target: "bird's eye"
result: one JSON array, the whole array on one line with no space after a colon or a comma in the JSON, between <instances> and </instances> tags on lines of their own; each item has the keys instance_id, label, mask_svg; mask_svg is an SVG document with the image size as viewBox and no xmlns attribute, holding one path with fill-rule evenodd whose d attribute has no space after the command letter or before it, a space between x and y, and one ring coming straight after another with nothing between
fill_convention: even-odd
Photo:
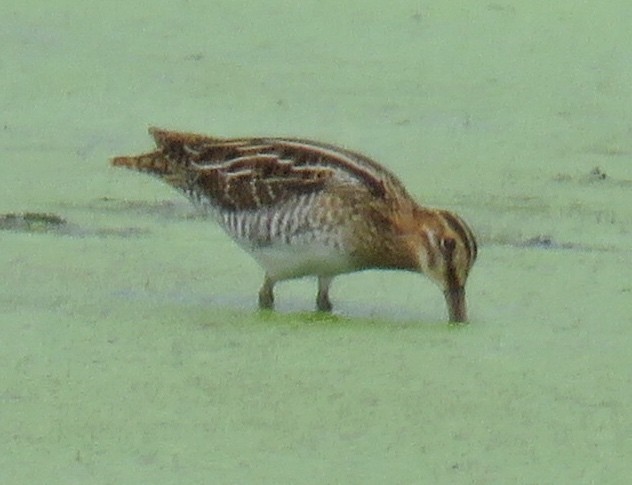
<instances>
[{"instance_id":1,"label":"bird's eye","mask_svg":"<svg viewBox=\"0 0 632 485\"><path fill-rule=\"evenodd\" d=\"M453 252L456 246L456 240L453 238L444 238L440 240L440 245L443 250L448 253L449 253Z\"/></svg>"}]
</instances>

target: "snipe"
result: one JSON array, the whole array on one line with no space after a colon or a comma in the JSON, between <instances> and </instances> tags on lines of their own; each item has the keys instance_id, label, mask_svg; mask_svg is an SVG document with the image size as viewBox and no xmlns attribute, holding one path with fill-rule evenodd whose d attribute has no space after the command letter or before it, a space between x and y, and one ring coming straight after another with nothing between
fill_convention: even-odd
<instances>
[{"instance_id":1,"label":"snipe","mask_svg":"<svg viewBox=\"0 0 632 485\"><path fill-rule=\"evenodd\" d=\"M333 277L340 274L369 269L398 269L423 273L438 285L445 295L450 321L463 322L467 320L465 284L477 254L477 244L472 231L460 217L449 211L422 207L412 199L401 182L389 171L374 161L358 153L323 143L298 139L265 137L226 139L150 128L158 149L144 155L113 158L112 164L152 174L184 193L193 203L211 212L225 231L264 268L265 276L259 295L259 307L274 308L274 283L283 280L311 275L318 276L317 310L332 311L329 290Z\"/></svg>"}]
</instances>

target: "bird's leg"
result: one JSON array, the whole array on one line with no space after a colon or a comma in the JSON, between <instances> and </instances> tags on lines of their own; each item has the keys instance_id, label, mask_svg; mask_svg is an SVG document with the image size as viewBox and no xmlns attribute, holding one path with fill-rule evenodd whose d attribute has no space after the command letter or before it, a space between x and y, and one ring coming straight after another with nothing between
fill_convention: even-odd
<instances>
[{"instance_id":1,"label":"bird's leg","mask_svg":"<svg viewBox=\"0 0 632 485\"><path fill-rule=\"evenodd\" d=\"M332 312L332 306L331 302L329 298L329 290L333 277L318 276L318 292L316 302L316 306L318 311L325 312Z\"/></svg>"},{"instance_id":2,"label":"bird's leg","mask_svg":"<svg viewBox=\"0 0 632 485\"><path fill-rule=\"evenodd\" d=\"M273 292L275 281L271 279L267 273L265 275L263 284L259 292L259 309L274 309L274 294Z\"/></svg>"}]
</instances>

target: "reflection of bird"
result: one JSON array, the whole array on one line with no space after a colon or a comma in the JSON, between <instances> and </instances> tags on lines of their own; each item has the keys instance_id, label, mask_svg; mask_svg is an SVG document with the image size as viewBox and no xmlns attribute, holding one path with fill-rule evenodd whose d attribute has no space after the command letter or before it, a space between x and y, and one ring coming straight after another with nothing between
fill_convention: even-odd
<instances>
[{"instance_id":1,"label":"reflection of bird","mask_svg":"<svg viewBox=\"0 0 632 485\"><path fill-rule=\"evenodd\" d=\"M464 284L478 253L475 237L464 221L451 212L421 207L409 195L400 181L381 165L360 154L326 144L298 139L272 138L250 138L224 139L150 128L158 149L144 155L113 158L112 164L155 175L184 193L197 205L211 211L225 231L263 267L266 276L259 293L259 307L274 308L273 288L277 281L311 275L318 276L317 310L330 312L329 288L334 275L368 269L399 269L424 273L444 291L451 321L467 321Z\"/></svg>"}]
</instances>

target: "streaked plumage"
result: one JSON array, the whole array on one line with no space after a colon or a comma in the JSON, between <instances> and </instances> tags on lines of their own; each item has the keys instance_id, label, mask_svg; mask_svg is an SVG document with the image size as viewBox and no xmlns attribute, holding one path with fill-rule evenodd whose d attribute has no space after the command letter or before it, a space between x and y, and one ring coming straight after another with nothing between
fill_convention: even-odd
<instances>
[{"instance_id":1,"label":"streaked plumage","mask_svg":"<svg viewBox=\"0 0 632 485\"><path fill-rule=\"evenodd\" d=\"M451 321L467 321L464 284L477 255L476 239L468 226L456 215L448 211L421 207L410 197L402 183L388 170L363 155L330 145L306 140L262 137L255 138L224 139L150 128L158 149L144 155L113 158L112 163L156 176L183 192L197 205L213 213L218 222L235 241L255 258L266 272L259 298L260 308L273 308L273 287L277 281L311 275L318 276L317 310L330 311L329 288L332 278L338 274L369 269L400 269L424 273L444 291Z\"/></svg>"}]
</instances>

